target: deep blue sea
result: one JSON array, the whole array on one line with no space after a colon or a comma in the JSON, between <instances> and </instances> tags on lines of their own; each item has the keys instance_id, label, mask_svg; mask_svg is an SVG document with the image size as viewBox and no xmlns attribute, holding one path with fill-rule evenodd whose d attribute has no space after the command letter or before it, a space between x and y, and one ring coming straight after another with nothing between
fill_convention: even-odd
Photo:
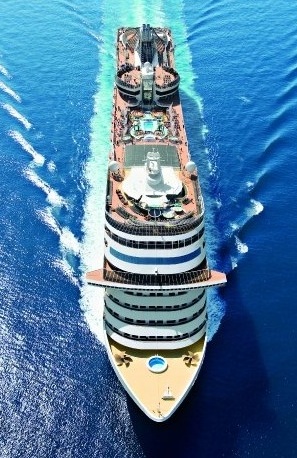
<instances>
[{"instance_id":1,"label":"deep blue sea","mask_svg":"<svg viewBox=\"0 0 297 458\"><path fill-rule=\"evenodd\" d=\"M297 369L296 295L297 155L297 40L296 2L287 0L200 0L111 1L107 0L0 0L0 180L1 202L0 235L0 458L218 458L247 457L288 458L297 456L297 412L296 391ZM207 210L207 236L210 266L228 272L228 286L209 294L210 319L208 352L200 376L189 396L173 418L161 425L147 419L126 395L113 373L101 340L101 321L102 293L84 283L83 272L100 267L106 166L110 147L110 125L113 81L115 68L114 51L116 29L120 26L138 26L144 23L170 26L175 38L177 67L182 77L181 92L191 153L198 166Z\"/></svg>"}]
</instances>

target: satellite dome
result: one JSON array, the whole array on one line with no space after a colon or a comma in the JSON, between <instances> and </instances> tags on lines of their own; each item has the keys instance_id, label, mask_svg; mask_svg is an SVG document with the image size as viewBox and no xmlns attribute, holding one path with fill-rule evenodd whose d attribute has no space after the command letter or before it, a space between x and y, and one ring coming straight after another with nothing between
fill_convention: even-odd
<instances>
[{"instance_id":1,"label":"satellite dome","mask_svg":"<svg viewBox=\"0 0 297 458\"><path fill-rule=\"evenodd\" d=\"M110 161L109 164L108 169L109 167L109 171L113 173L118 172L120 167L118 162L116 161Z\"/></svg>"},{"instance_id":2,"label":"satellite dome","mask_svg":"<svg viewBox=\"0 0 297 458\"><path fill-rule=\"evenodd\" d=\"M196 171L196 165L193 161L189 161L185 166L186 171L190 173L194 173L192 172Z\"/></svg>"}]
</instances>

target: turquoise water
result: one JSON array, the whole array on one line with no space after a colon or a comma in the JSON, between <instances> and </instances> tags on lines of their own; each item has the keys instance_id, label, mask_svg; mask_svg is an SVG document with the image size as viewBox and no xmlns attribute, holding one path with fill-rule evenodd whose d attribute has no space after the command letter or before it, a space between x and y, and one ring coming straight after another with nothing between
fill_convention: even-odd
<instances>
[{"instance_id":1,"label":"turquoise water","mask_svg":"<svg viewBox=\"0 0 297 458\"><path fill-rule=\"evenodd\" d=\"M162 372L167 368L167 364L165 360L163 358L156 356L151 358L150 358L148 362L149 368L154 372Z\"/></svg>"},{"instance_id":2,"label":"turquoise water","mask_svg":"<svg viewBox=\"0 0 297 458\"><path fill-rule=\"evenodd\" d=\"M182 457L296 457L296 325L295 298L296 214L295 210L297 158L295 151L297 66L297 33L294 2L204 0L197 4L189 1L156 0L153 7L143 0L131 3L88 0L53 0L49 2L17 0L7 0L0 2L0 108L1 124L0 147L1 197L0 241L1 457L26 457ZM112 370L102 343L100 311L102 303L99 291L85 286L83 272L99 267L102 252L103 202L107 161L110 149L111 98L115 68L114 53L115 32L118 26L145 24L170 25L175 39L177 68L182 78L182 98L191 154L198 167L207 213L206 231L210 266L228 272L228 284L224 289L210 293L209 340L206 358L197 382L186 400L170 421L155 425L145 417L123 391Z\"/></svg>"},{"instance_id":3,"label":"turquoise water","mask_svg":"<svg viewBox=\"0 0 297 458\"><path fill-rule=\"evenodd\" d=\"M158 125L157 121L155 121L151 119L144 119L141 123L141 127L143 131L149 132L153 132L157 129L157 125Z\"/></svg>"}]
</instances>

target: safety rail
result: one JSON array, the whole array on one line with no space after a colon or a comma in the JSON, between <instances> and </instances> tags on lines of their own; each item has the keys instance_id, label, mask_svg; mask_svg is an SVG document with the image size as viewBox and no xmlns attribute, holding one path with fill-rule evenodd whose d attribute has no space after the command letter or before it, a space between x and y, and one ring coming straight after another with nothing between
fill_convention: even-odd
<instances>
[{"instance_id":1,"label":"safety rail","mask_svg":"<svg viewBox=\"0 0 297 458\"><path fill-rule=\"evenodd\" d=\"M168 83L165 83L161 85L157 84L157 83L155 84L156 88L160 89L164 89L173 87L177 86L180 82L180 78L178 75L174 80Z\"/></svg>"},{"instance_id":2,"label":"safety rail","mask_svg":"<svg viewBox=\"0 0 297 458\"><path fill-rule=\"evenodd\" d=\"M140 84L131 84L127 82L124 81L118 77L116 77L116 82L117 86L122 86L122 87L134 90L136 92L138 89L138 94L141 86Z\"/></svg>"},{"instance_id":3,"label":"safety rail","mask_svg":"<svg viewBox=\"0 0 297 458\"><path fill-rule=\"evenodd\" d=\"M196 334L204 328L206 324L206 320L204 320L203 323L192 331L188 333L171 335L172 336L154 335L156 336L151 335L147 336L139 335L132 335L128 333L124 332L121 331L114 326L110 323L106 321L105 322L106 328L107 326L110 330L123 337L134 340L147 341L163 341L178 340L182 340L191 337Z\"/></svg>"},{"instance_id":4,"label":"safety rail","mask_svg":"<svg viewBox=\"0 0 297 458\"><path fill-rule=\"evenodd\" d=\"M176 220L177 221L159 222L139 221L139 222L130 220L126 223L117 221L106 211L106 221L114 228L120 231L125 233L132 234L140 236L148 236L175 235L187 233L196 228L202 223L203 219L203 215L199 216L200 217L192 216L188 217L187 215L183 218Z\"/></svg>"},{"instance_id":5,"label":"safety rail","mask_svg":"<svg viewBox=\"0 0 297 458\"><path fill-rule=\"evenodd\" d=\"M162 285L163 286L167 285L174 286L204 282L211 278L211 270L207 269L187 272L175 274L142 274L118 271L111 271L106 269L102 269L103 274L103 278L106 282L126 284L135 285L158 286Z\"/></svg>"}]
</instances>

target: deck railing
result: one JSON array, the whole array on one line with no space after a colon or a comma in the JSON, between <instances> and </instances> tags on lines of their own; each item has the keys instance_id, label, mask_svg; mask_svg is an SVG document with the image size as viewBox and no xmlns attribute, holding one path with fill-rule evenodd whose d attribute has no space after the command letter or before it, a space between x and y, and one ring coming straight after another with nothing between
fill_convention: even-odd
<instances>
[{"instance_id":1,"label":"deck railing","mask_svg":"<svg viewBox=\"0 0 297 458\"><path fill-rule=\"evenodd\" d=\"M126 284L134 285L157 286L174 286L204 282L211 278L211 270L207 269L194 271L175 274L142 274L125 272L117 271L110 271L106 269L103 269L103 279L108 282Z\"/></svg>"},{"instance_id":2,"label":"deck railing","mask_svg":"<svg viewBox=\"0 0 297 458\"><path fill-rule=\"evenodd\" d=\"M152 222L140 221L137 225L137 221L121 222L117 221L106 211L106 221L114 228L122 232L141 236L149 236L172 235L184 234L196 228L200 225L203 220L203 215L198 216L187 215L183 218L176 220L178 221L158 222Z\"/></svg>"}]
</instances>

